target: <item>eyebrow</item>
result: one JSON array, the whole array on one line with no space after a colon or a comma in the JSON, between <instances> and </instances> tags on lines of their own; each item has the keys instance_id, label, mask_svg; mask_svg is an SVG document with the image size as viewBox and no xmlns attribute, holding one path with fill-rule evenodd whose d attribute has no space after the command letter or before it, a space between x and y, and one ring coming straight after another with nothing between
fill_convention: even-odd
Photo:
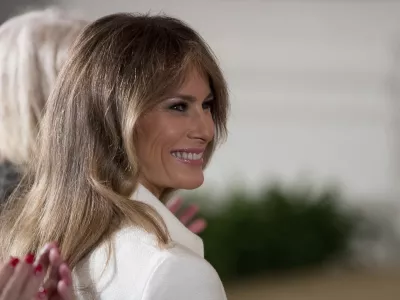
<instances>
[{"instance_id":1,"label":"eyebrow","mask_svg":"<svg viewBox=\"0 0 400 300\"><path fill-rule=\"evenodd\" d=\"M191 95L179 94L177 94L170 98L180 98L187 101L191 102L195 102L197 100L196 97L195 97ZM214 99L214 95L211 91L207 97L205 97L204 101L209 101Z\"/></svg>"}]
</instances>

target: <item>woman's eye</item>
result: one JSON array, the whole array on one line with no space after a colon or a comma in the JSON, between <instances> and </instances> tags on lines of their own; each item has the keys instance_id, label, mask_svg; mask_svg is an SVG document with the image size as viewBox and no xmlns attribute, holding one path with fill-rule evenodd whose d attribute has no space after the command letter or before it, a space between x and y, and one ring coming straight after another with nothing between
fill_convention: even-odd
<instances>
[{"instance_id":1,"label":"woman's eye","mask_svg":"<svg viewBox=\"0 0 400 300\"><path fill-rule=\"evenodd\" d=\"M208 102L204 102L203 105L203 109L207 110L211 110L212 108L212 101L206 101Z\"/></svg>"},{"instance_id":2,"label":"woman's eye","mask_svg":"<svg viewBox=\"0 0 400 300\"><path fill-rule=\"evenodd\" d=\"M180 104L175 104L171 106L170 105L170 109L183 112L186 111L187 107L187 104L183 103L178 103Z\"/></svg>"}]
</instances>

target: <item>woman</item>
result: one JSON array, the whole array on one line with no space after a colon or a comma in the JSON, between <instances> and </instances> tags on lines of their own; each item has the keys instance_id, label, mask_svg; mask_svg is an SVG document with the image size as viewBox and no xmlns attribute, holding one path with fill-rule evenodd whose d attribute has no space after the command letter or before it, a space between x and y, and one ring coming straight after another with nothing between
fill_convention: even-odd
<instances>
[{"instance_id":1,"label":"woman","mask_svg":"<svg viewBox=\"0 0 400 300\"><path fill-rule=\"evenodd\" d=\"M27 162L35 148L38 131L38 125L42 118L44 106L55 83L58 73L66 59L69 48L88 22L57 9L49 8L42 10L32 11L12 18L0 26L0 97L0 205L6 201L18 184ZM206 226L204 219L194 219L198 209L193 205L191 205L180 214L180 220L192 231L196 233L202 232ZM167 205L176 214L180 213L182 202L178 199L174 199Z\"/></svg>"},{"instance_id":2,"label":"woman","mask_svg":"<svg viewBox=\"0 0 400 300\"><path fill-rule=\"evenodd\" d=\"M173 191L179 189L195 189L204 182L203 170L209 161L216 146L225 135L228 107L228 95L225 80L209 48L197 33L179 20L165 16L116 14L101 18L87 27L74 44L69 58L63 68L48 103L41 129L39 154L32 162L21 186L2 217L0 240L2 254L20 255L27 251L37 251L40 246L51 240L58 242L63 256L73 270L78 299L200 299L227 299L220 280L214 269L203 259L203 241L179 222L164 204Z\"/></svg>"}]
</instances>

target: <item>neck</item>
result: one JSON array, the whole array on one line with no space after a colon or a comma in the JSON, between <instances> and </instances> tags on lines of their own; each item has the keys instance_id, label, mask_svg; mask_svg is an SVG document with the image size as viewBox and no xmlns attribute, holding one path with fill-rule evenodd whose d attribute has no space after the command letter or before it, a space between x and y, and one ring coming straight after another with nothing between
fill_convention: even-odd
<instances>
[{"instance_id":1,"label":"neck","mask_svg":"<svg viewBox=\"0 0 400 300\"><path fill-rule=\"evenodd\" d=\"M144 179L140 179L139 182L141 184L153 194L156 198L160 199L160 197L163 191L163 188L156 186L153 184L152 184L147 180L143 178Z\"/></svg>"}]
</instances>

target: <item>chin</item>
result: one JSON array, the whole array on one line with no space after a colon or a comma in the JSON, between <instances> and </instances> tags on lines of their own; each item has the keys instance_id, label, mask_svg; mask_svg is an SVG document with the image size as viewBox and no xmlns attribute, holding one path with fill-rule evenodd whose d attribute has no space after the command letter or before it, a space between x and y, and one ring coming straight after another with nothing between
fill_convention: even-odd
<instances>
[{"instance_id":1,"label":"chin","mask_svg":"<svg viewBox=\"0 0 400 300\"><path fill-rule=\"evenodd\" d=\"M198 188L204 183L204 177L203 175L201 176L188 176L184 178L179 178L181 179L177 180L176 188L178 189L191 190Z\"/></svg>"}]
</instances>

